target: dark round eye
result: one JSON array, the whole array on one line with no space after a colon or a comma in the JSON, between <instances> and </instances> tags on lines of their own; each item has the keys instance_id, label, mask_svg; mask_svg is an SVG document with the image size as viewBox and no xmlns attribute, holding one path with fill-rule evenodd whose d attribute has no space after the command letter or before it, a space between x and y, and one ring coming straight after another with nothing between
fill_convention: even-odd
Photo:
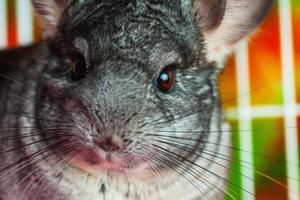
<instances>
[{"instance_id":1,"label":"dark round eye","mask_svg":"<svg viewBox=\"0 0 300 200\"><path fill-rule=\"evenodd\" d=\"M79 80L87 76L88 70L86 62L84 56L79 53L75 53L72 55L72 59L69 62L69 70L71 75L71 79L74 80Z\"/></svg>"},{"instance_id":2,"label":"dark round eye","mask_svg":"<svg viewBox=\"0 0 300 200\"><path fill-rule=\"evenodd\" d=\"M173 69L170 67L166 67L160 72L159 76L156 81L156 85L158 89L162 92L166 93L170 91L173 87L175 80L175 75Z\"/></svg>"}]
</instances>

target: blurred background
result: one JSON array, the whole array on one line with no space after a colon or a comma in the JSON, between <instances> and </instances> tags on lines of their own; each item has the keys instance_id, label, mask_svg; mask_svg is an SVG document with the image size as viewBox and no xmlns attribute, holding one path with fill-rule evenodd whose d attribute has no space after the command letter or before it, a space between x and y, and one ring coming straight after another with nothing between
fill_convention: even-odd
<instances>
[{"instance_id":1,"label":"blurred background","mask_svg":"<svg viewBox=\"0 0 300 200\"><path fill-rule=\"evenodd\" d=\"M299 168L300 100L300 0L281 0L275 3L274 7L265 21L248 43L242 42L238 47L236 51L229 59L221 79L221 89L224 112L232 127L233 145L225 148L230 148L233 154L230 179L228 183L229 187L226 199L268 199L272 200L299 199ZM13 48L34 43L40 41L40 35L38 23L32 11L30 0L0 0L0 49Z\"/></svg>"}]
</instances>

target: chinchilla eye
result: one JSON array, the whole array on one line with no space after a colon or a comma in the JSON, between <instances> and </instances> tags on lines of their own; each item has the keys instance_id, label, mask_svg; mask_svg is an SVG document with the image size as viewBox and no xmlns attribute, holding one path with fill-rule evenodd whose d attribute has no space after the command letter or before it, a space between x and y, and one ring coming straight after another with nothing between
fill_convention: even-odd
<instances>
[{"instance_id":1,"label":"chinchilla eye","mask_svg":"<svg viewBox=\"0 0 300 200\"><path fill-rule=\"evenodd\" d=\"M69 64L68 65L71 76L71 79L76 81L86 77L88 70L87 66L86 61L83 55L79 53L73 53L72 58L69 62Z\"/></svg>"},{"instance_id":2,"label":"chinchilla eye","mask_svg":"<svg viewBox=\"0 0 300 200\"><path fill-rule=\"evenodd\" d=\"M170 67L165 67L160 73L158 78L156 80L156 85L159 90L164 93L168 93L173 88L175 81L175 75L173 69Z\"/></svg>"}]
</instances>

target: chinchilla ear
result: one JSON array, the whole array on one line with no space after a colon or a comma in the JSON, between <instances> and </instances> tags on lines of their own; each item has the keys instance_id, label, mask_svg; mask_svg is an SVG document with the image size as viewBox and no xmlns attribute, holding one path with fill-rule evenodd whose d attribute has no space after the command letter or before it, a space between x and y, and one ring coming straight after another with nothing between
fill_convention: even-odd
<instances>
[{"instance_id":1,"label":"chinchilla ear","mask_svg":"<svg viewBox=\"0 0 300 200\"><path fill-rule=\"evenodd\" d=\"M42 29L43 37L47 39L52 38L55 34L57 27L58 24L64 10L68 5L70 0L31 0L34 8L37 14L38 14Z\"/></svg>"},{"instance_id":2,"label":"chinchilla ear","mask_svg":"<svg viewBox=\"0 0 300 200\"><path fill-rule=\"evenodd\" d=\"M193 9L196 14L196 17L199 23L199 27L204 36L207 45L208 57L211 60L220 60L234 47L236 43L250 35L260 24L272 6L274 0L192 0L193 4Z\"/></svg>"},{"instance_id":3,"label":"chinchilla ear","mask_svg":"<svg viewBox=\"0 0 300 200\"><path fill-rule=\"evenodd\" d=\"M203 31L213 30L214 29L219 26L223 19L225 13L226 5L227 0L193 0L192 2L194 13L198 22L199 22L199 28Z\"/></svg>"}]
</instances>

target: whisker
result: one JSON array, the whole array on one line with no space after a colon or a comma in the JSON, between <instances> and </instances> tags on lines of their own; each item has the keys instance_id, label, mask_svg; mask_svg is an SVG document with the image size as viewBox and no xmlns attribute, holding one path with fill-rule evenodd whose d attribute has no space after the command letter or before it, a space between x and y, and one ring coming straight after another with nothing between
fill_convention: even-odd
<instances>
[{"instance_id":1,"label":"whisker","mask_svg":"<svg viewBox=\"0 0 300 200\"><path fill-rule=\"evenodd\" d=\"M169 156L173 156L173 155L183 160L188 162L194 166L198 167L203 170L206 171L212 175L217 177L223 180L224 181L229 183L238 188L239 188L236 184L229 180L228 180L225 178L199 165L198 164L191 161L180 155L170 151L169 150L159 146L159 145L154 144L152 145L159 149L160 149L167 153ZM244 188L240 188L244 191L253 196L254 196L254 194L248 191Z\"/></svg>"},{"instance_id":2,"label":"whisker","mask_svg":"<svg viewBox=\"0 0 300 200\"><path fill-rule=\"evenodd\" d=\"M226 155L219 152L203 149L201 149L201 152L200 151L200 150L194 153L193 154L210 161L215 163L229 170L250 180L254 182L254 179L251 178L243 174L242 173L216 162L215 161L204 157L197 153L198 152L203 153L214 157L219 158L228 162L240 162L242 161L239 159L235 159L231 156ZM185 145L184 143L176 142L178 141L168 140L169 142L154 140L168 145L173 146L182 150L187 151L185 148L187 148L191 150L193 150L193 149L188 147L182 146L180 145ZM257 170L254 170L255 173L262 176L263 177L284 188L288 190L289 188L285 185L279 181ZM248 168L250 167L248 166L242 165L241 162L240 165L241 166ZM229 159L223 158L226 157L227 157L231 159ZM218 156L221 155L225 157L222 157ZM206 151L210 152L212 153L207 153Z\"/></svg>"},{"instance_id":3,"label":"whisker","mask_svg":"<svg viewBox=\"0 0 300 200\"><path fill-rule=\"evenodd\" d=\"M205 191L202 190L199 185L195 183L187 177L177 169L168 164L169 163L164 162L164 160L168 160L169 162L169 158L167 158L159 153L160 154L152 154L151 159L152 159L159 163L157 164L162 164L179 175L183 178L200 192L200 194L204 194ZM211 188L204 180L203 184L204 184L209 188L212 190L214 190L214 188ZM173 162L175 161L171 160L172 163L175 163ZM203 179L202 176L201 179ZM188 171L187 173L189 173ZM180 166L181 168L181 165Z\"/></svg>"},{"instance_id":4,"label":"whisker","mask_svg":"<svg viewBox=\"0 0 300 200\"><path fill-rule=\"evenodd\" d=\"M12 136L0 137L0 141L5 141L19 139L35 136L41 135L41 131L32 131L34 132L30 132L19 134L18 132L17 136ZM54 132L54 131L56 132L68 130L67 129L65 129L69 127L52 128L48 127L50 128L43 130L49 132Z\"/></svg>"},{"instance_id":5,"label":"whisker","mask_svg":"<svg viewBox=\"0 0 300 200\"><path fill-rule=\"evenodd\" d=\"M182 165L187 163L185 163L179 162L175 157L174 159L174 155L177 156L181 156L179 155L169 151L168 150L157 145L153 144L154 148L161 151L157 152L155 152L163 155L164 155L164 159L168 160L172 159L172 162L176 164L184 171L192 176L197 179L203 179L203 177L199 176L196 172L200 173L195 169L194 165L198 166L197 165L197 164L191 161L187 159L183 159L183 160L188 161L190 161L189 163L193 164L190 166L186 165L191 168L188 169L190 170L186 170ZM221 189L207 180L206 179L207 183L203 182L206 186L212 190L214 190L215 189L210 187L210 186L214 187L220 191L221 192L228 195L231 199L235 199L230 193L225 191L226 190ZM212 173L214 173L202 167L202 169L199 165L198 167L207 172ZM216 177L221 178L219 175L213 175ZM221 184L225 187L223 188L226 188L224 184ZM209 185L206 184L208 183ZM231 190L230 188L229 190Z\"/></svg>"},{"instance_id":6,"label":"whisker","mask_svg":"<svg viewBox=\"0 0 300 200\"><path fill-rule=\"evenodd\" d=\"M293 163L290 163L284 160L279 159L275 157L268 155L267 155L257 152L246 150L236 147L230 146L225 144L213 142L206 140L201 140L200 142L206 143L209 144L216 145L233 150L239 151L251 154L255 154L253 155L258 156L265 158L275 161L279 162L277 163L289 164L295 166L299 168L300 166ZM169 138L184 140L191 141L195 141L199 142L199 139L186 138L175 136L166 135L156 134L145 134L145 136L153 136Z\"/></svg>"},{"instance_id":7,"label":"whisker","mask_svg":"<svg viewBox=\"0 0 300 200\"><path fill-rule=\"evenodd\" d=\"M0 72L0 76L1 76L13 82L23 86L26 86L26 84L21 82L22 81L19 81L14 78ZM25 96L22 97L22 98L27 101L30 101L37 105L39 102L38 102L33 98L35 97L31 97L29 98ZM65 109L61 108L62 109L58 111L61 111L66 116L68 116L68 112ZM45 103L41 102L40 103L42 104L39 104L43 107L50 108L50 105L46 105ZM37 96L41 96L45 94L38 93L38 94L35 95ZM57 109L52 108L55 110Z\"/></svg>"},{"instance_id":8,"label":"whisker","mask_svg":"<svg viewBox=\"0 0 300 200\"><path fill-rule=\"evenodd\" d=\"M0 76L1 76L9 80L14 82L23 86L25 86L25 84L15 79L0 72Z\"/></svg>"},{"instance_id":9,"label":"whisker","mask_svg":"<svg viewBox=\"0 0 300 200\"><path fill-rule=\"evenodd\" d=\"M27 189L27 188L32 187L32 184L35 183L37 185L39 185L41 181L45 179L45 174L56 169L57 169L58 165L61 162L65 162L63 161L68 160L65 164L60 171L62 172L69 164L72 160L75 152L76 152L76 148L72 148L65 151L63 152L68 154L63 158L59 158L56 163L55 162L54 168L52 168L48 170L43 174L42 178L38 178L34 177L31 181L25 188L22 193L21 196L22 196L26 195L24 194ZM54 154L54 156L58 156L63 153L59 153L61 154ZM31 199L32 196L29 196L28 199ZM25 179L26 178L22 179L25 180ZM37 172L37 169L36 170Z\"/></svg>"},{"instance_id":10,"label":"whisker","mask_svg":"<svg viewBox=\"0 0 300 200\"><path fill-rule=\"evenodd\" d=\"M0 177L1 177L8 173L16 167L16 166L21 164L21 165L26 162L30 159L31 159L44 154L51 150L51 148L52 148L69 140L70 139L68 139L58 142L55 144L39 150L20 160L18 160L12 164L9 165L5 167L0 170ZM27 165L28 167L28 164Z\"/></svg>"},{"instance_id":11,"label":"whisker","mask_svg":"<svg viewBox=\"0 0 300 200\"><path fill-rule=\"evenodd\" d=\"M1 151L0 153L7 153L18 150L22 148L26 147L42 142L52 140L57 140L58 136L56 134L55 136L47 138L46 138L32 142L25 144L22 145L18 147L9 149L10 150ZM62 137L64 136L59 136Z\"/></svg>"},{"instance_id":12,"label":"whisker","mask_svg":"<svg viewBox=\"0 0 300 200\"><path fill-rule=\"evenodd\" d=\"M21 164L20 168L16 169L13 170L17 170L13 172L16 173L18 173L27 167L30 166L34 167L35 166L39 163L43 161L45 161L52 158L53 157L58 156L54 154L48 154L50 155L42 156L43 157L35 160L30 160L30 163L26 164L28 165L23 165ZM23 178L17 185L21 185L19 184L21 183L34 174L38 169L36 169L34 170ZM0 189L4 187L6 185L12 180L10 179L7 180L7 181L3 183L0 187ZM13 192L13 189L12 190Z\"/></svg>"},{"instance_id":13,"label":"whisker","mask_svg":"<svg viewBox=\"0 0 300 200\"><path fill-rule=\"evenodd\" d=\"M193 134L210 133L240 133L240 132L252 134L251 132L262 132L276 130L276 131L279 129L273 128L265 128L263 129L256 129L246 130L240 129L242 130L236 129L238 130L223 131L217 130L213 131L209 130L197 131L190 131L186 130L180 131L172 131L164 130L162 131L158 130L155 132L164 133L180 133ZM297 127L286 127L283 129L297 129Z\"/></svg>"},{"instance_id":14,"label":"whisker","mask_svg":"<svg viewBox=\"0 0 300 200\"><path fill-rule=\"evenodd\" d=\"M70 122L64 121L58 120L60 121L54 120L46 119L38 117L26 115L18 113L6 113L6 115L12 115L20 117L22 117L26 118L40 120L38 121L53 122L59 124L67 124Z\"/></svg>"}]
</instances>

